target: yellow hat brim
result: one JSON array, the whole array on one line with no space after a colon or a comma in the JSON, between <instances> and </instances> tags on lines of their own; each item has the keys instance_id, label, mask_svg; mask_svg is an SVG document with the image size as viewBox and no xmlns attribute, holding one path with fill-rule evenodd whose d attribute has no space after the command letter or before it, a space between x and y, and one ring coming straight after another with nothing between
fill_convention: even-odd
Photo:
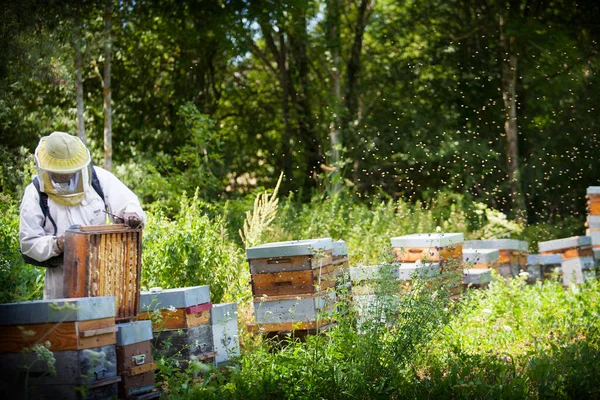
<instances>
[{"instance_id":1,"label":"yellow hat brim","mask_svg":"<svg viewBox=\"0 0 600 400\"><path fill-rule=\"evenodd\" d=\"M78 147L77 152L73 157L66 159L55 158L48 154L46 150L46 139L45 137L41 139L35 153L39 168L53 172L59 172L68 173L80 170L89 164L91 160L90 153L83 143L77 138Z\"/></svg>"}]
</instances>

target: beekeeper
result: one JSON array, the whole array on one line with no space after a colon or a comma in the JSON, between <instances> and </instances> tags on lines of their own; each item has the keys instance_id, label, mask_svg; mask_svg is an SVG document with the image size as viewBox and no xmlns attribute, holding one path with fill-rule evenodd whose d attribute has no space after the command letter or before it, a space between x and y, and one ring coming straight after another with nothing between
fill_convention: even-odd
<instances>
[{"instance_id":1,"label":"beekeeper","mask_svg":"<svg viewBox=\"0 0 600 400\"><path fill-rule=\"evenodd\" d=\"M19 235L21 250L24 259L31 264L46 267L44 299L63 298L63 266L64 232L73 225L85 226L106 224L108 220L118 223L124 223L133 228L143 227L145 223L145 215L135 194L110 172L92 165L90 152L79 138L63 132L53 132L50 136L42 137L35 151L35 162L37 173L32 182L26 187L20 207L20 228Z\"/></svg>"}]
</instances>

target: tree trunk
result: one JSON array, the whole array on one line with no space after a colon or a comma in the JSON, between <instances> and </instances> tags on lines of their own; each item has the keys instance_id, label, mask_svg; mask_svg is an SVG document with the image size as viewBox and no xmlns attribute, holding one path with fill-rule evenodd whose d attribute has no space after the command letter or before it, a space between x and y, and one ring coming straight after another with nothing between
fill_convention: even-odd
<instances>
[{"instance_id":1,"label":"tree trunk","mask_svg":"<svg viewBox=\"0 0 600 400\"><path fill-rule=\"evenodd\" d=\"M279 43L278 65L280 77L279 76L282 92L281 105L284 124L284 134L282 138L282 165L286 181L289 182L293 179L292 174L292 152L291 141L293 136L290 111L290 102L289 104L291 82L287 64L287 49L284 32L280 27L278 35Z\"/></svg>"},{"instance_id":2,"label":"tree trunk","mask_svg":"<svg viewBox=\"0 0 600 400\"><path fill-rule=\"evenodd\" d=\"M505 111L505 120L504 127L506 138L506 151L509 183L512 206L517 218L522 219L525 217L525 201L521 186L518 155L518 140L517 105L516 85L517 83L517 69L518 57L515 50L516 40L514 36L506 37L504 16L500 15L499 20L501 45L503 50L502 73L502 94Z\"/></svg>"},{"instance_id":3,"label":"tree trunk","mask_svg":"<svg viewBox=\"0 0 600 400\"><path fill-rule=\"evenodd\" d=\"M105 32L105 57L103 83L104 111L104 168L110 171L112 168L112 122L111 95L111 21L112 13L111 0L107 0L104 14Z\"/></svg>"},{"instance_id":4,"label":"tree trunk","mask_svg":"<svg viewBox=\"0 0 600 400\"><path fill-rule=\"evenodd\" d=\"M314 119L311 107L310 94L309 63L307 53L308 40L307 23L305 10L301 9L293 16L293 33L290 37L291 56L295 62L298 78L298 91L297 95L292 97L298 117L298 137L302 140L306 153L305 178L312 177L308 186L313 186L316 181L321 159L321 144L318 136L315 131L315 126Z\"/></svg>"},{"instance_id":5,"label":"tree trunk","mask_svg":"<svg viewBox=\"0 0 600 400\"><path fill-rule=\"evenodd\" d=\"M77 114L77 136L81 139L84 144L86 144L86 136L84 118L83 80L82 79L82 64L81 41L81 31L80 10L78 6L76 6L75 12L73 32L73 36L75 55L74 63L75 71L75 85Z\"/></svg>"},{"instance_id":6,"label":"tree trunk","mask_svg":"<svg viewBox=\"0 0 600 400\"><path fill-rule=\"evenodd\" d=\"M331 149L330 154L330 164L338 170L332 172L331 180L333 184L332 189L334 193L338 192L341 188L340 176L340 151L343 145L343 139L341 134L342 118L342 107L343 101L341 93L341 59L340 55L341 49L340 22L340 16L341 4L340 0L329 0L327 3L327 25L328 45L331 56L330 81L330 104L331 116L329 124L330 142Z\"/></svg>"}]
</instances>

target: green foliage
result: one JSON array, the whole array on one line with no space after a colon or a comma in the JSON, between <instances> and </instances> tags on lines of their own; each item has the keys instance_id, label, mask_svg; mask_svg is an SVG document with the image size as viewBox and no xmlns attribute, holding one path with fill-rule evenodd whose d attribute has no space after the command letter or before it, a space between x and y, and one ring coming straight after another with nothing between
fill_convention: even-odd
<instances>
[{"instance_id":1,"label":"green foliage","mask_svg":"<svg viewBox=\"0 0 600 400\"><path fill-rule=\"evenodd\" d=\"M25 264L19 252L20 247L18 234L19 230L19 221L18 208L16 202L10 198L0 193L0 303L4 303L27 300L40 299L43 293L43 269L39 269L35 267Z\"/></svg>"},{"instance_id":2,"label":"green foliage","mask_svg":"<svg viewBox=\"0 0 600 400\"><path fill-rule=\"evenodd\" d=\"M180 215L171 220L160 211L150 214L144 236L142 285L149 287L173 288L200 285L210 285L212 301L216 303L247 297L248 293L249 272L244 260L243 253L228 236L222 216L212 219L203 213L197 191L193 198L183 197L180 207Z\"/></svg>"}]
</instances>

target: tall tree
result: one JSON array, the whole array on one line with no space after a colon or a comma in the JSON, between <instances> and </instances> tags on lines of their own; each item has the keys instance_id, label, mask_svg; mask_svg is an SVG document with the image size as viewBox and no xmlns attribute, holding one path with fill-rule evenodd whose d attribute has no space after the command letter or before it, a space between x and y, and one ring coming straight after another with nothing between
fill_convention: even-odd
<instances>
[{"instance_id":1,"label":"tall tree","mask_svg":"<svg viewBox=\"0 0 600 400\"><path fill-rule=\"evenodd\" d=\"M111 99L112 95L111 80L111 53L112 49L111 36L112 0L106 0L104 15L105 34L104 41L105 50L104 55L103 98L104 96L104 166L109 172L112 168L112 155L113 151L112 142L112 114Z\"/></svg>"},{"instance_id":2,"label":"tall tree","mask_svg":"<svg viewBox=\"0 0 600 400\"><path fill-rule=\"evenodd\" d=\"M81 36L81 9L77 3L74 7L73 36L73 42L75 53L74 61L75 73L75 89L77 113L77 135L86 145L86 137L84 115L84 97L82 73L82 67Z\"/></svg>"}]
</instances>

